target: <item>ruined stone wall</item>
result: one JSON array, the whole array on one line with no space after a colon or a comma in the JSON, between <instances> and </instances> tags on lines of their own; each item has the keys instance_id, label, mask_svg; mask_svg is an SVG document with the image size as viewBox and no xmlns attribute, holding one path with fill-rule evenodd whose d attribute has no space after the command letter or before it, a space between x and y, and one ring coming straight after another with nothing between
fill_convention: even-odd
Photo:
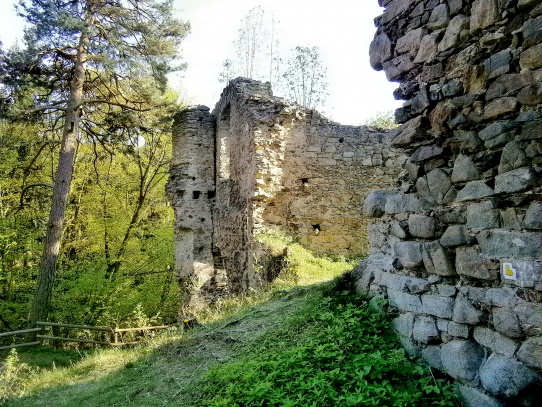
<instances>
[{"instance_id":1,"label":"ruined stone wall","mask_svg":"<svg viewBox=\"0 0 542 407\"><path fill-rule=\"evenodd\" d=\"M173 206L176 218L175 233L175 270L183 293L182 308L197 307L198 296L191 295L200 291L205 284L210 284L215 277L215 270L212 249L212 227L213 223L212 214L215 196L214 146L215 122L206 106L199 106L177 113L173 133L173 148L176 153L172 157L169 180L166 188L169 199Z\"/></svg>"},{"instance_id":2,"label":"ruined stone wall","mask_svg":"<svg viewBox=\"0 0 542 407\"><path fill-rule=\"evenodd\" d=\"M542 2L536 0L380 0L386 12L375 20L378 30L370 50L370 62L375 69L384 71L388 79L400 83L395 96L406 101L395 117L403 125L392 133L392 145L403 148L409 157L400 189L373 192L365 202L365 214L380 219L371 229L371 257L360 266L358 288L385 296L399 314L393 323L406 349L412 354L421 356L429 365L445 372L457 380L459 392L467 406L542 405L540 386L542 363L542 143Z\"/></svg>"},{"instance_id":3,"label":"ruined stone wall","mask_svg":"<svg viewBox=\"0 0 542 407\"><path fill-rule=\"evenodd\" d=\"M266 225L277 225L298 237L303 245L318 253L351 256L357 256L368 253L366 234L368 219L361 215L362 204L369 192L375 189L395 187L394 179L406 158L394 149L385 147L387 143L386 134L376 129L363 126L347 126L332 122L323 117L316 112L304 111L303 116L286 136L282 169L282 187L268 204L262 207L262 219Z\"/></svg>"},{"instance_id":4,"label":"ruined stone wall","mask_svg":"<svg viewBox=\"0 0 542 407\"><path fill-rule=\"evenodd\" d=\"M216 285L226 273L229 287L234 292L244 291L258 282L253 263L255 235L266 228L275 227L298 237L306 246L322 254L354 256L366 253L366 240L362 238L367 222L360 209L365 198L372 189L393 187L400 167L407 157L389 145L386 133L373 128L345 126L329 121L317 113L272 95L270 85L238 77L226 87L212 114L203 106L189 108L178 115L175 122L173 160L168 192L176 213L176 266L181 282L188 281L187 304L193 303L205 286Z\"/></svg>"}]
</instances>

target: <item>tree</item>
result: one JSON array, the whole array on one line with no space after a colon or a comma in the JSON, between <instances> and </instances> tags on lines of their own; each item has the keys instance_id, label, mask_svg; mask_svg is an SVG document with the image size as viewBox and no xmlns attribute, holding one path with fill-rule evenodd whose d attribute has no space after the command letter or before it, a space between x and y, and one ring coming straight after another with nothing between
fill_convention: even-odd
<instances>
[{"instance_id":1,"label":"tree","mask_svg":"<svg viewBox=\"0 0 542 407\"><path fill-rule=\"evenodd\" d=\"M305 47L297 46L294 51L294 55L288 62L288 67L283 76L285 80L286 91L292 100L306 108L313 109L324 104L327 96L326 90L327 84L325 81L327 70L323 65L317 47Z\"/></svg>"},{"instance_id":2,"label":"tree","mask_svg":"<svg viewBox=\"0 0 542 407\"><path fill-rule=\"evenodd\" d=\"M278 23L272 14L270 19L265 19L265 11L260 5L249 10L245 17L241 21L241 25L238 38L234 42L235 52L237 57L233 59L226 59L223 64L223 68L218 78L220 83L227 83L237 75L256 80L267 80L271 83L277 83L280 79L280 66L281 60L278 53L279 37Z\"/></svg>"},{"instance_id":3,"label":"tree","mask_svg":"<svg viewBox=\"0 0 542 407\"><path fill-rule=\"evenodd\" d=\"M143 72L152 75L158 87L165 89L167 73L173 70L172 63L177 56L177 47L189 30L189 25L172 17L172 0L20 0L18 11L31 27L25 31L26 49L12 56L11 77L13 83L30 82L43 88L46 92L36 95L33 112L42 112L54 116L54 123L62 123L62 129L59 139L61 143L57 169L54 177L52 202L38 278L36 291L29 318L31 325L47 317L51 298L65 217L67 199L72 177L77 144L81 139L81 123L90 122L92 115L97 112L106 115L110 112L117 117L127 112L144 110L145 94L137 94L137 88L131 87L131 79L140 77ZM105 143L113 140L99 140Z\"/></svg>"}]
</instances>

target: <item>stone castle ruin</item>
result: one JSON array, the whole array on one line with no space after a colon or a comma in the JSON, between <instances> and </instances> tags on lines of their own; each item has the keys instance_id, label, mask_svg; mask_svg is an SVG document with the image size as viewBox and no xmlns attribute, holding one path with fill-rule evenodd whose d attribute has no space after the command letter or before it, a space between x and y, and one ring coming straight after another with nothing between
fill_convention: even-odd
<instances>
[{"instance_id":1,"label":"stone castle ruin","mask_svg":"<svg viewBox=\"0 0 542 407\"><path fill-rule=\"evenodd\" d=\"M273 96L270 85L239 77L229 83L212 113L204 106L191 107L179 113L175 121L173 155L170 178L167 189L176 213L175 252L177 273L186 293L185 304L196 301L201 292L226 281L231 292L241 292L256 284L258 277L254 270L255 235L266 228L277 228L298 238L301 243L316 252L329 255L358 256L367 252L366 241L363 237L368 220L362 214L363 201L373 189L394 187L400 168L407 158L390 146L385 133L370 127L345 126L329 121L317 112Z\"/></svg>"},{"instance_id":2,"label":"stone castle ruin","mask_svg":"<svg viewBox=\"0 0 542 407\"><path fill-rule=\"evenodd\" d=\"M407 352L455 379L461 399L467 407L542 406L542 2L538 0L378 0L386 11L374 20L378 30L370 48L370 62L374 69L383 70L390 81L400 83L394 97L406 101L395 113L400 127L386 134L370 128L333 124L315 112L272 96L270 86L239 78L226 88L212 115L206 107L189 108L177 116L174 138L174 157L168 190L176 212L176 266L179 277L192 289L188 299L225 274L233 291L242 291L255 282L253 262L254 236L261 229L272 226L297 236L305 246L325 254L358 255L364 251L362 232L369 218L370 255L355 271L357 289L378 298L387 298L395 329Z\"/></svg>"},{"instance_id":3,"label":"stone castle ruin","mask_svg":"<svg viewBox=\"0 0 542 407\"><path fill-rule=\"evenodd\" d=\"M365 214L378 220L370 230L371 255L358 269L358 289L387 299L398 315L392 322L407 351L457 380L459 393L467 407L542 406L541 376L542 361L542 1L532 0L379 0L386 12L375 20L378 29L370 49L370 60L373 68L384 71L388 79L400 83L395 96L406 101L395 117L402 125L390 134L391 144L409 155L400 189L374 191L365 202Z\"/></svg>"}]
</instances>

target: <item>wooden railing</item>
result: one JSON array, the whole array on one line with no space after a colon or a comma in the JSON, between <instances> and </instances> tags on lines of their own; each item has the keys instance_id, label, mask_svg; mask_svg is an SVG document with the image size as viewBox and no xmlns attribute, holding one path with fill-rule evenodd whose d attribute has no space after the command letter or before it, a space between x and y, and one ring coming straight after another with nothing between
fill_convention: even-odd
<instances>
[{"instance_id":1,"label":"wooden railing","mask_svg":"<svg viewBox=\"0 0 542 407\"><path fill-rule=\"evenodd\" d=\"M14 348L41 345L44 340L75 342L106 346L118 346L133 345L140 342L119 342L119 333L122 338L122 333L133 332L142 332L160 330L173 327L178 325L168 325L128 328L120 328L98 327L88 326L82 325L66 324L47 322L37 322L35 328L26 329L12 332L0 333L0 338L36 332L41 332L46 327L56 327L70 329L74 329L96 331L100 331L109 333L109 341L101 341L90 339L56 336L39 334L35 336L39 341L9 345L0 347L0 351Z\"/></svg>"}]
</instances>

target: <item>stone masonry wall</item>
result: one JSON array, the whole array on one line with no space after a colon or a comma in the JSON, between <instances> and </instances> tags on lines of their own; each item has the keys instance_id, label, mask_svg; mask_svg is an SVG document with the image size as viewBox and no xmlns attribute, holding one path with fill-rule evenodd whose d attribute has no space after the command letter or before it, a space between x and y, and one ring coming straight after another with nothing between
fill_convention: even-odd
<instances>
[{"instance_id":1,"label":"stone masonry wall","mask_svg":"<svg viewBox=\"0 0 542 407\"><path fill-rule=\"evenodd\" d=\"M394 188L398 172L407 157L389 145L386 133L373 128L345 126L329 121L317 113L272 95L270 85L238 77L226 87L212 114L205 106L191 107L176 116L173 157L168 193L176 212L176 269L182 281L189 281L185 304L194 304L206 288L218 285L226 273L230 291L241 292L258 283L253 264L255 233L274 226L298 237L307 247L324 254L354 256L366 253L366 242L361 238L368 220L361 213L363 201L373 188Z\"/></svg>"},{"instance_id":2,"label":"stone masonry wall","mask_svg":"<svg viewBox=\"0 0 542 407\"><path fill-rule=\"evenodd\" d=\"M393 323L407 351L456 379L459 393L466 406L541 406L542 325L542 3L538 0L379 0L386 12L375 20L378 29L370 48L370 62L375 69L384 71L388 79L400 83L394 96L407 101L396 112L396 120L403 124L391 134L393 146L402 148L410 156L399 189L374 191L365 202L364 213L379 220L370 228L371 255L359 268L358 289L385 297L398 314Z\"/></svg>"}]
</instances>

